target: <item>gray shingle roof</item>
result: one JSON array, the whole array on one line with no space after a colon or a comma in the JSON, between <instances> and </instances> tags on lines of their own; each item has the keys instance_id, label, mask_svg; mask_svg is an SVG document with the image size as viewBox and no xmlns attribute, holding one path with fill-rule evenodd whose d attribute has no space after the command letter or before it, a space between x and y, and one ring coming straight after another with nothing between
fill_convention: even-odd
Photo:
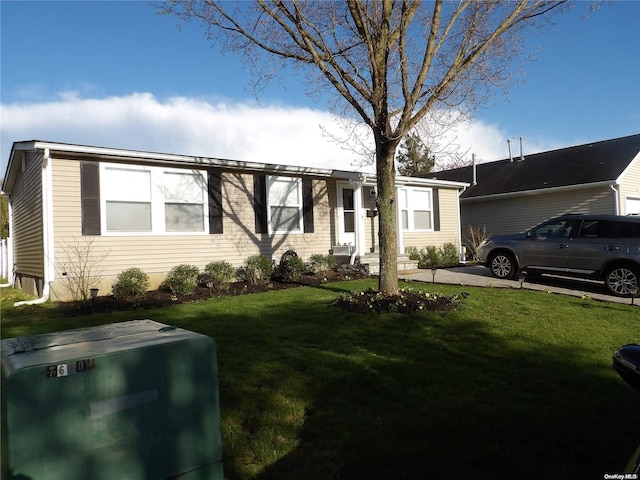
<instances>
[{"instance_id":1,"label":"gray shingle roof","mask_svg":"<svg viewBox=\"0 0 640 480\"><path fill-rule=\"evenodd\" d=\"M640 152L640 134L528 155L522 160L516 155L512 161L508 159L476 165L476 185L471 185L460 198L467 198L587 184L616 180ZM473 167L469 166L430 174L425 177L473 183Z\"/></svg>"}]
</instances>

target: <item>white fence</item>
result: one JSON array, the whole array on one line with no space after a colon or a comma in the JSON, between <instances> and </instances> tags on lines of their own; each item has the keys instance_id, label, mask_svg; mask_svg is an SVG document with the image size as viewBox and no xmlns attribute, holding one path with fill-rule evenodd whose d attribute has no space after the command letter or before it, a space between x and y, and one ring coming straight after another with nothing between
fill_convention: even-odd
<instances>
[{"instance_id":1,"label":"white fence","mask_svg":"<svg viewBox=\"0 0 640 480\"><path fill-rule=\"evenodd\" d=\"M13 283L13 264L12 245L11 238L6 238L1 240L0 241L0 278L4 279L11 284Z\"/></svg>"}]
</instances>

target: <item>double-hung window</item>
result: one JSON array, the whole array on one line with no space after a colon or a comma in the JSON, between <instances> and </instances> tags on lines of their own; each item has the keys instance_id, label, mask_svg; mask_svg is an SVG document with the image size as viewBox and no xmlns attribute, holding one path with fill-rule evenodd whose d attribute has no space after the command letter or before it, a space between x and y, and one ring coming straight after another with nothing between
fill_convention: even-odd
<instances>
[{"instance_id":1,"label":"double-hung window","mask_svg":"<svg viewBox=\"0 0 640 480\"><path fill-rule=\"evenodd\" d=\"M277 176L269 176L267 180L268 220L270 233L281 233L302 232L302 182L301 178Z\"/></svg>"},{"instance_id":2,"label":"double-hung window","mask_svg":"<svg viewBox=\"0 0 640 480\"><path fill-rule=\"evenodd\" d=\"M433 211L432 190L421 188L406 188L400 190L400 212L402 229L408 231L428 231L433 230L434 221L433 220Z\"/></svg>"},{"instance_id":3,"label":"double-hung window","mask_svg":"<svg viewBox=\"0 0 640 480\"><path fill-rule=\"evenodd\" d=\"M116 234L139 233L161 234L191 233L206 233L208 224L204 215L208 212L207 177L204 171L186 170L157 167L129 166L103 163L101 177L101 196L104 205L103 232Z\"/></svg>"}]
</instances>

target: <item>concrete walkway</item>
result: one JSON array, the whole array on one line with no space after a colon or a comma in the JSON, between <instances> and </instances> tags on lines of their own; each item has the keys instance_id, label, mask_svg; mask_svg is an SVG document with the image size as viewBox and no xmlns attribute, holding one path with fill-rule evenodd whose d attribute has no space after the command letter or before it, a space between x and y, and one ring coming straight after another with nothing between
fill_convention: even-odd
<instances>
[{"instance_id":1,"label":"concrete walkway","mask_svg":"<svg viewBox=\"0 0 640 480\"><path fill-rule=\"evenodd\" d=\"M609 302L631 304L631 299L609 295L608 291L602 282L586 281L554 276L544 275L538 277L531 281L525 280L521 287L529 290L548 291L554 293L579 297L588 296L593 299ZM487 268L477 265L437 269L435 276L435 283L500 288L521 288L519 280L503 280L493 277ZM422 281L430 284L434 278L430 269L399 272L399 278L403 280ZM634 304L640 307L640 298L636 298Z\"/></svg>"}]
</instances>

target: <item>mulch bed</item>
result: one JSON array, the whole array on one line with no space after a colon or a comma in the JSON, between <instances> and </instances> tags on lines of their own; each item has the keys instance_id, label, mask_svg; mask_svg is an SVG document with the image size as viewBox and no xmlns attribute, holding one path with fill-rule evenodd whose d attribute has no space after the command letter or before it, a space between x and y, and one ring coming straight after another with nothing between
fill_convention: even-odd
<instances>
[{"instance_id":1,"label":"mulch bed","mask_svg":"<svg viewBox=\"0 0 640 480\"><path fill-rule=\"evenodd\" d=\"M95 313L106 313L115 311L160 308L178 304L194 302L208 299L212 297L218 297L235 296L262 292L295 288L303 286L314 286L346 279L365 278L364 274L350 270L332 271L319 275L303 275L299 281L293 282L274 280L267 284L261 285L254 285L244 281L231 283L228 290L220 292L214 291L210 292L208 288L199 286L191 295L174 295L170 290L159 290L149 291L141 302L134 304L116 298L111 295L97 297L91 304L87 305L80 302L59 302L56 307L71 316Z\"/></svg>"}]
</instances>

